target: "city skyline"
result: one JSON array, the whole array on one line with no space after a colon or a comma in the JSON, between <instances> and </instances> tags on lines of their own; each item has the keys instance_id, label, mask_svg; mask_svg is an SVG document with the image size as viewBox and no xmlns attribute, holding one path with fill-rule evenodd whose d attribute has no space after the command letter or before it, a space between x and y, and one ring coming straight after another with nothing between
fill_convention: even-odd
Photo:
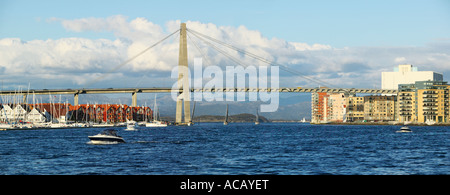
<instances>
[{"instance_id":1,"label":"city skyline","mask_svg":"<svg viewBox=\"0 0 450 195\"><path fill-rule=\"evenodd\" d=\"M170 70L177 65L178 45L176 38L171 39L115 72L108 73L111 69L178 28L181 22L186 22L188 27L248 50L266 58L300 71L306 75L343 87L368 88L381 88L381 72L390 70L399 64L412 64L422 70L440 72L447 79L450 72L450 28L447 24L450 17L450 3L443 1L378 1L374 2L346 1L342 2L328 1L311 2L299 1L264 2L246 1L217 2L195 1L186 2L122 1L66 1L62 2L46 1L2 1L0 29L0 71L5 77L1 80L5 89L25 88L30 82L31 88L78 88L85 87L88 81L101 77L105 78L92 87L166 87L171 85ZM294 75L281 72L280 79L280 86L292 87L297 86L318 86ZM224 66L230 64L219 54L202 47L214 65ZM194 46L189 47L189 63L193 62L193 58L202 56ZM252 65L259 66L245 57L240 60Z\"/></svg>"}]
</instances>

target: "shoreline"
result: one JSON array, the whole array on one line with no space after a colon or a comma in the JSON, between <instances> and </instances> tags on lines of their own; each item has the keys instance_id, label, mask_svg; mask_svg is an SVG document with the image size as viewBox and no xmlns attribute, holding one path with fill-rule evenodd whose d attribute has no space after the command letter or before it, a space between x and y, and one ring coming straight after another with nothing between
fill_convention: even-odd
<instances>
[{"instance_id":1,"label":"shoreline","mask_svg":"<svg viewBox=\"0 0 450 195\"><path fill-rule=\"evenodd\" d=\"M396 123L390 122L353 122L349 123L337 122L333 122L329 123L309 123L312 125L351 125L374 126L378 125L393 126L450 126L450 123L438 123L431 125L430 125L423 123L410 123L406 125L402 123L394 122Z\"/></svg>"},{"instance_id":2,"label":"shoreline","mask_svg":"<svg viewBox=\"0 0 450 195\"><path fill-rule=\"evenodd\" d=\"M359 122L345 123L341 122L319 123L313 123L305 122L307 123L292 121L274 121L270 122L263 122L266 123L296 123L300 124L321 125L350 125L371 126L450 126L450 123L441 123L432 125L428 125L424 123L412 123L405 125L403 123L381 122L363 122L365 123ZM89 126L87 127L66 127L44 128L14 128L10 129L0 128L0 131L5 131L26 130L54 130L64 129L97 128L110 128L125 127L123 126ZM210 121L206 122L199 122L202 123L223 123L221 122L214 121L208 122ZM253 122L232 122L235 123L255 123Z\"/></svg>"}]
</instances>

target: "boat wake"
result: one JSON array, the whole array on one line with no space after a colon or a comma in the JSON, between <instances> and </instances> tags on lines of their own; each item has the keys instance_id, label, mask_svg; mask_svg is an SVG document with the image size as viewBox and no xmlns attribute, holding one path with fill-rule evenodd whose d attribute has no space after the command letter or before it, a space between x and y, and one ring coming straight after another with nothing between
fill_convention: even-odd
<instances>
[{"instance_id":1,"label":"boat wake","mask_svg":"<svg viewBox=\"0 0 450 195\"><path fill-rule=\"evenodd\" d=\"M109 141L90 141L85 144L94 145L112 145L122 143L124 142Z\"/></svg>"}]
</instances>

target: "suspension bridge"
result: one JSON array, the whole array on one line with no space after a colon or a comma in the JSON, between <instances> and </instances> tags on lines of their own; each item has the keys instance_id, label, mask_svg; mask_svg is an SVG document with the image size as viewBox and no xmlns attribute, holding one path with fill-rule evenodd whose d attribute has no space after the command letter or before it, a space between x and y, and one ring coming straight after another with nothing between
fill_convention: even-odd
<instances>
[{"instance_id":1,"label":"suspension bridge","mask_svg":"<svg viewBox=\"0 0 450 195\"><path fill-rule=\"evenodd\" d=\"M74 100L73 105L79 105L79 94L113 94L122 93L131 94L133 107L137 107L137 94L142 93L171 93L175 92L178 94L176 110L176 124L186 124L191 122L190 103L190 93L197 92L270 92L293 93L313 93L317 92L338 93L347 93L386 94L397 94L397 90L370 89L340 88L335 86L322 80L305 75L299 71L282 64L271 61L243 49L234 46L193 30L186 27L186 23L182 23L178 30L170 34L162 39L126 61L118 65L106 74L116 71L120 68L137 58L164 41L179 33L180 37L180 41L178 67L178 88L175 89L171 88L106 88L60 89L42 89L38 90L34 89L19 92L10 90L0 91L0 95L22 95L24 103L29 94L42 95L74 95ZM228 48L241 54L268 65L269 66L277 66L282 70L303 78L311 82L328 87L304 88L303 87L291 88L282 87L276 88L240 88L236 87L230 88L192 88L189 86L187 44L188 37L192 40L192 36L196 38L225 56L235 63L243 66L248 67L238 59L234 57L224 50L219 47L220 46ZM101 80L104 76L92 80L88 86ZM199 47L197 41L192 41L195 46L198 50ZM205 57L204 53L200 52Z\"/></svg>"}]
</instances>

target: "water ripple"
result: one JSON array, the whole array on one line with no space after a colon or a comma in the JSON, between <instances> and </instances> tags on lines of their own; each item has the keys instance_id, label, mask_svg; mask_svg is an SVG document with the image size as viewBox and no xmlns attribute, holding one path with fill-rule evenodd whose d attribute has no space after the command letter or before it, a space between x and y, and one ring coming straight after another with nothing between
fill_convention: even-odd
<instances>
[{"instance_id":1,"label":"water ripple","mask_svg":"<svg viewBox=\"0 0 450 195\"><path fill-rule=\"evenodd\" d=\"M400 127L394 126L331 126L295 124L263 124L256 126L249 124L232 124L225 126L219 123L204 123L191 127L171 127L154 130L149 129L132 132L119 130L119 133L128 143L113 145L89 145L87 136L97 134L101 129L34 130L22 131L0 131L0 174L80 174L84 175L107 174L286 174L290 175L307 174L319 175L328 174L448 174L450 170L449 159L449 132L446 127L414 127L413 133L403 134L394 132Z\"/></svg>"}]
</instances>

